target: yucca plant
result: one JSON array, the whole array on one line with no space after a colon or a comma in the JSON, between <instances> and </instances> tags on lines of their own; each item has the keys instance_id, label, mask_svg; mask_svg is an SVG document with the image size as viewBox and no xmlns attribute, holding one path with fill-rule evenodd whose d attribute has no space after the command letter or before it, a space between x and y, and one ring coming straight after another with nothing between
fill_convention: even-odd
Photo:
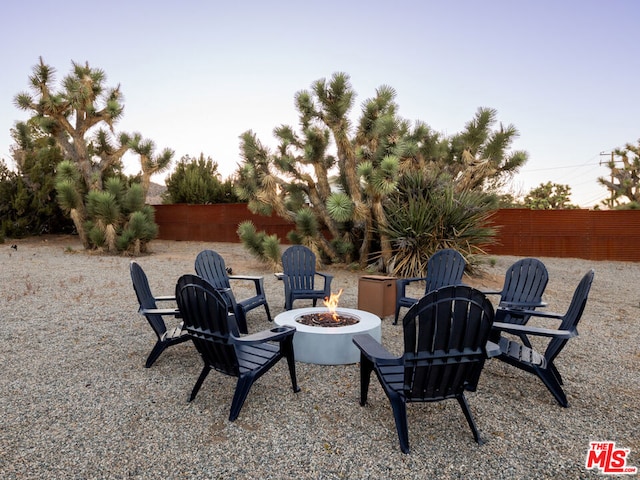
<instances>
[{"instance_id":1,"label":"yucca plant","mask_svg":"<svg viewBox=\"0 0 640 480\"><path fill-rule=\"evenodd\" d=\"M476 190L456 192L453 180L445 175L430 177L421 172L407 172L400 177L397 192L387 198L384 206L388 222L383 231L391 240L393 252L390 270L394 275L404 277L417 277L425 275L428 260L435 251L444 248L454 248L464 255L469 265L473 264L473 256L482 252L482 246L492 242L495 230L487 225L488 218L495 209L496 201L494 196Z\"/></svg>"},{"instance_id":2,"label":"yucca plant","mask_svg":"<svg viewBox=\"0 0 640 480\"><path fill-rule=\"evenodd\" d=\"M115 196L111 193L107 191L92 190L87 194L86 201L88 215L93 219L95 228L102 231L104 239L104 244L108 252L117 252L116 240L122 219L120 207Z\"/></svg>"},{"instance_id":3,"label":"yucca plant","mask_svg":"<svg viewBox=\"0 0 640 480\"><path fill-rule=\"evenodd\" d=\"M140 210L133 212L130 216L128 221L117 242L119 251L128 251L134 255L138 255L146 251L147 244L158 235L158 227L154 220L154 212L153 208L147 205Z\"/></svg>"}]
</instances>

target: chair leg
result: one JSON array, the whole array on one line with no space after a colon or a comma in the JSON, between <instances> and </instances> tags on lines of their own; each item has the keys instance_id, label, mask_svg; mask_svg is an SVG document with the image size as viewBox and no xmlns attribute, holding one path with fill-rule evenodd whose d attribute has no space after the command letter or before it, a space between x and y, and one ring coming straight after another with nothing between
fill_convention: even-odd
<instances>
[{"instance_id":1,"label":"chair leg","mask_svg":"<svg viewBox=\"0 0 640 480\"><path fill-rule=\"evenodd\" d=\"M398 324L399 315L400 309L401 308L400 304L397 304L395 310L395 315L393 324L396 325Z\"/></svg>"},{"instance_id":2,"label":"chair leg","mask_svg":"<svg viewBox=\"0 0 640 480\"><path fill-rule=\"evenodd\" d=\"M268 321L271 322L272 322L272 318L271 316L269 307L267 303L265 303L264 306L267 316Z\"/></svg>"},{"instance_id":3,"label":"chair leg","mask_svg":"<svg viewBox=\"0 0 640 480\"><path fill-rule=\"evenodd\" d=\"M293 390L296 393L300 391L300 389L297 384L297 379L295 367L295 359L293 345L293 337L290 337L282 342L281 347L283 355L285 356L287 361Z\"/></svg>"},{"instance_id":4,"label":"chair leg","mask_svg":"<svg viewBox=\"0 0 640 480\"><path fill-rule=\"evenodd\" d=\"M246 318L246 313L242 307L238 306L237 323L238 329L240 333L244 334L248 334L248 328Z\"/></svg>"},{"instance_id":5,"label":"chair leg","mask_svg":"<svg viewBox=\"0 0 640 480\"><path fill-rule=\"evenodd\" d=\"M401 451L407 455L409 452L408 425L406 409L406 404L400 396L392 392L388 392L388 396L392 407L395 423L400 445Z\"/></svg>"},{"instance_id":6,"label":"chair leg","mask_svg":"<svg viewBox=\"0 0 640 480\"><path fill-rule=\"evenodd\" d=\"M368 358L361 354L360 363L360 382L361 386L360 401L360 405L363 406L367 403L368 391L370 383L370 377L373 370L373 363Z\"/></svg>"},{"instance_id":7,"label":"chair leg","mask_svg":"<svg viewBox=\"0 0 640 480\"><path fill-rule=\"evenodd\" d=\"M559 372L553 363L549 363L547 367L547 368L551 370L554 376L557 380L560 385L563 385L563 381L561 376Z\"/></svg>"},{"instance_id":8,"label":"chair leg","mask_svg":"<svg viewBox=\"0 0 640 480\"><path fill-rule=\"evenodd\" d=\"M552 394L558 403L563 407L568 408L569 406L568 401L558 380L550 369L542 369L536 368L535 372L545 385Z\"/></svg>"},{"instance_id":9,"label":"chair leg","mask_svg":"<svg viewBox=\"0 0 640 480\"><path fill-rule=\"evenodd\" d=\"M484 442L481 437L479 431L471 413L466 397L463 394L457 397L457 399L461 407L469 425L473 433L474 438L478 444L482 445Z\"/></svg>"},{"instance_id":10,"label":"chair leg","mask_svg":"<svg viewBox=\"0 0 640 480\"><path fill-rule=\"evenodd\" d=\"M146 361L145 368L150 368L153 364L159 357L162 352L167 348L168 342L158 341L153 348Z\"/></svg>"},{"instance_id":11,"label":"chair leg","mask_svg":"<svg viewBox=\"0 0 640 480\"><path fill-rule=\"evenodd\" d=\"M195 399L196 396L203 382L207 376L211 369L208 365L205 365L202 370L200 375L196 382L190 396L189 401L190 402Z\"/></svg>"},{"instance_id":12,"label":"chair leg","mask_svg":"<svg viewBox=\"0 0 640 480\"><path fill-rule=\"evenodd\" d=\"M229 417L229 421L234 421L236 420L245 401L247 397L251 387L255 379L256 378L252 375L239 376L233 398Z\"/></svg>"}]
</instances>

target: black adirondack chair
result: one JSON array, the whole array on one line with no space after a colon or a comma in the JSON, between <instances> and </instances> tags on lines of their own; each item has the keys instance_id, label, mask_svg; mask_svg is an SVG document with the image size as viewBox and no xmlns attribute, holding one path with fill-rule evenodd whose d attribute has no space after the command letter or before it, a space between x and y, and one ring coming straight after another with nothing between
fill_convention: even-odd
<instances>
[{"instance_id":1,"label":"black adirondack chair","mask_svg":"<svg viewBox=\"0 0 640 480\"><path fill-rule=\"evenodd\" d=\"M269 308L264 290L263 277L259 276L228 275L225 263L221 255L214 251L210 250L203 250L197 256L195 262L195 269L197 274L209 282L216 289L225 291L232 309L237 318L238 327L241 333L248 334L248 328L246 320L246 314L251 310L260 306L264 306L267 316L268 321L272 321ZM231 288L230 280L253 281L256 295L237 301Z\"/></svg>"},{"instance_id":2,"label":"black adirondack chair","mask_svg":"<svg viewBox=\"0 0 640 480\"><path fill-rule=\"evenodd\" d=\"M432 402L455 398L461 407L476 440L479 444L483 443L464 394L465 390L475 391L487 354L486 344L494 317L494 310L490 301L480 291L464 285L444 287L428 293L409 309L403 320L405 353L399 359L393 356L368 334L354 336L353 341L361 352L360 370L361 380L360 405L366 405L371 371L375 372L391 404L402 453L409 453L408 427L406 409L406 402Z\"/></svg>"},{"instance_id":3,"label":"black adirondack chair","mask_svg":"<svg viewBox=\"0 0 640 480\"><path fill-rule=\"evenodd\" d=\"M496 291L482 291L486 294L500 294L499 306L496 310L495 321L499 322L525 325L531 316L523 312L546 306L546 303L542 301L542 296L548 282L548 272L544 263L535 258L524 258L517 261L507 269L502 290ZM531 343L524 333L519 337L526 346L531 347ZM494 333L491 339L497 343L497 338Z\"/></svg>"},{"instance_id":4,"label":"black adirondack chair","mask_svg":"<svg viewBox=\"0 0 640 480\"><path fill-rule=\"evenodd\" d=\"M501 354L497 357L511 365L538 376L553 395L559 404L564 407L569 406L566 396L562 388L563 380L555 365L555 360L565 346L569 339L578 335L577 326L583 314L594 275L594 271L590 270L583 277L576 289L568 309L564 315L540 310L528 310L523 312L529 316L560 320L558 329L542 328L526 325L498 322L494 322L493 329L500 334L499 343ZM504 333L512 334L521 338L523 334L527 336L546 337L550 338L544 354L540 354L530 346L504 336Z\"/></svg>"},{"instance_id":5,"label":"black adirondack chair","mask_svg":"<svg viewBox=\"0 0 640 480\"><path fill-rule=\"evenodd\" d=\"M315 307L318 299L323 299L330 296L331 292L331 284L333 276L328 274L316 271L316 255L307 247L300 245L294 245L285 250L281 258L283 269L282 279L284 283L285 301L285 310L291 310L295 300L302 299L311 299ZM323 288L316 288L316 277L323 277Z\"/></svg>"},{"instance_id":6,"label":"black adirondack chair","mask_svg":"<svg viewBox=\"0 0 640 480\"><path fill-rule=\"evenodd\" d=\"M443 249L434 253L429 259L427 263L427 268L426 277L419 277L400 279L396 280L396 302L394 324L397 324L401 307L411 308L418 300L417 298L408 297L406 294L406 287L413 282L422 281L426 282L424 295L432 291L444 286L461 284L466 264L463 256L457 251L453 249Z\"/></svg>"},{"instance_id":7,"label":"black adirondack chair","mask_svg":"<svg viewBox=\"0 0 640 480\"><path fill-rule=\"evenodd\" d=\"M294 393L298 392L293 345L294 327L283 326L240 337L234 314L229 312L228 296L212 287L207 281L196 275L182 275L176 286L176 299L184 321L184 326L202 358L205 365L190 395L189 402L195 398L204 380L212 369L238 379L230 410L229 420L234 421L238 416L253 383L265 373L281 359L286 357Z\"/></svg>"},{"instance_id":8,"label":"black adirondack chair","mask_svg":"<svg viewBox=\"0 0 640 480\"><path fill-rule=\"evenodd\" d=\"M186 330L182 330L182 322L168 329L163 318L166 316L175 318L179 315L179 311L175 308L159 309L156 302L165 301L175 301L175 296L164 296L154 297L151 291L147 277L141 266L136 261L130 261L130 272L133 285L139 304L139 313L144 315L157 337L157 341L146 361L145 366L147 368L151 367L163 351L169 346L184 342L189 340Z\"/></svg>"}]
</instances>

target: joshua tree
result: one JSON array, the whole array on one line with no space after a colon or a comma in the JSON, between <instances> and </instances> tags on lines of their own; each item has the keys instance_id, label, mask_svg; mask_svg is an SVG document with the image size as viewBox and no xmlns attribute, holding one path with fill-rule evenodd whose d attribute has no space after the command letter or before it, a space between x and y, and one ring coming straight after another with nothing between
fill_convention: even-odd
<instances>
[{"instance_id":1,"label":"joshua tree","mask_svg":"<svg viewBox=\"0 0 640 480\"><path fill-rule=\"evenodd\" d=\"M158 155L154 156L155 145L153 141L143 139L139 133L135 133L129 142L130 149L139 155L142 173L141 178L141 185L145 199L148 193L152 175L164 172L168 170L173 159L174 151L170 149L166 148Z\"/></svg>"},{"instance_id":2,"label":"joshua tree","mask_svg":"<svg viewBox=\"0 0 640 480\"><path fill-rule=\"evenodd\" d=\"M148 183L151 175L167 167L173 153L166 149L157 158L153 157L154 143L145 140L138 134L132 137L125 133L116 134L113 127L123 114L120 87L110 88L105 87L106 75L102 70L72 62L72 72L63 79L60 91L55 91L55 70L40 59L29 79L32 93L22 92L14 98L18 108L31 112L34 116L29 120L40 130L54 139L68 164L60 167L64 174L59 176L58 195L62 208L69 212L85 248L91 248L90 239L85 229L85 222L88 218L86 194L91 191L102 191L105 180L110 177L122 177L122 156L131 148L140 155L143 184L148 190ZM101 195L91 194L94 201ZM69 167L75 168L73 174Z\"/></svg>"},{"instance_id":3,"label":"joshua tree","mask_svg":"<svg viewBox=\"0 0 640 480\"><path fill-rule=\"evenodd\" d=\"M375 96L363 102L359 120L354 127L349 116L354 103L355 94L345 73L336 73L328 80L322 79L313 83L310 91L296 93L295 103L299 116L300 132L285 124L273 130L279 144L273 153L263 145L252 131L245 132L241 137L241 149L244 161L238 172L238 195L249 202L249 207L254 213L275 214L296 224L296 230L289 239L313 246L332 261L358 261L361 266L374 259L373 254L379 252L382 269L388 268L394 247L387 234L387 214L384 207L385 199L397 189L399 178L409 172L426 170L431 175L446 175L460 192L491 186L507 174L515 172L526 160L526 152L507 152L518 133L513 126L494 128L497 113L489 109L480 109L462 133L448 140L419 121L412 125L398 116L394 90L387 86L378 87Z\"/></svg>"},{"instance_id":4,"label":"joshua tree","mask_svg":"<svg viewBox=\"0 0 640 480\"><path fill-rule=\"evenodd\" d=\"M610 171L610 179L603 177L598 178L598 182L608 188L611 193L611 199L603 202L611 207L622 204L621 199L625 198L632 204L636 206L640 205L640 139L637 146L630 143L626 144L624 148L616 149L613 153L611 159L608 164ZM623 164L618 167L618 163Z\"/></svg>"},{"instance_id":5,"label":"joshua tree","mask_svg":"<svg viewBox=\"0 0 640 480\"><path fill-rule=\"evenodd\" d=\"M548 182L545 184L541 184L537 187L531 190L525 197L523 206L532 209L574 209L578 207L570 203L571 189L569 185L565 185Z\"/></svg>"}]
</instances>

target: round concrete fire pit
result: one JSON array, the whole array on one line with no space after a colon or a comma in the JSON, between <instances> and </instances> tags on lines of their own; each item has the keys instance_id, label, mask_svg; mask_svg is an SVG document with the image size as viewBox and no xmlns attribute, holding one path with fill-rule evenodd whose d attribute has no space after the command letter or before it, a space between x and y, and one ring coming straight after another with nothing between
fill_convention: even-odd
<instances>
[{"instance_id":1,"label":"round concrete fire pit","mask_svg":"<svg viewBox=\"0 0 640 480\"><path fill-rule=\"evenodd\" d=\"M369 333L376 341L381 341L381 321L379 317L369 312L346 308L337 308L337 314L358 318L358 323L351 325L332 327L309 326L295 321L303 315L328 312L326 307L312 307L310 308L294 309L281 313L274 318L274 322L278 325L288 325L293 326L297 329L293 341L296 360L307 363L330 365L350 364L358 362L360 358L360 352L352 342L353 334Z\"/></svg>"}]
</instances>

